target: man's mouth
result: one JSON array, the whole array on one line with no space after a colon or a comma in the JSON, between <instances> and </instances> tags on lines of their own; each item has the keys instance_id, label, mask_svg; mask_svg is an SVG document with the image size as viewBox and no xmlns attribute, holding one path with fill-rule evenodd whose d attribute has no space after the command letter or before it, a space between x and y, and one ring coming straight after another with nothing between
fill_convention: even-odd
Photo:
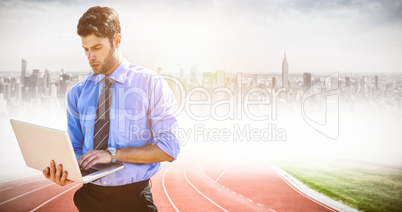
<instances>
[{"instance_id":1,"label":"man's mouth","mask_svg":"<svg viewBox=\"0 0 402 212\"><path fill-rule=\"evenodd\" d=\"M95 69L100 65L98 64L90 64L90 66L94 69Z\"/></svg>"}]
</instances>

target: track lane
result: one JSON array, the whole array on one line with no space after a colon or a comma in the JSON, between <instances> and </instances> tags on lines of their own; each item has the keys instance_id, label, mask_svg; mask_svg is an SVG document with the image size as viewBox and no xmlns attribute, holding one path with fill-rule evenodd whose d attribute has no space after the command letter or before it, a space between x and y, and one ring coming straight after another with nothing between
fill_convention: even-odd
<instances>
[{"instance_id":1,"label":"track lane","mask_svg":"<svg viewBox=\"0 0 402 212\"><path fill-rule=\"evenodd\" d=\"M179 211L269 211L273 212L290 211L330 211L299 193L287 184L277 173L262 162L238 161L214 161L210 163L204 163L188 160L184 160L173 163L164 163L161 169L151 180L152 185L151 190L153 194L155 203L160 211L174 212ZM0 183L0 203L8 201L0 206L0 211L30 211L34 209L38 211L78 211L73 202L74 192L79 189L81 185L75 183L62 187L52 183L40 176L39 176Z\"/></svg>"},{"instance_id":2,"label":"track lane","mask_svg":"<svg viewBox=\"0 0 402 212\"><path fill-rule=\"evenodd\" d=\"M30 211L34 209L43 203L75 185L75 183L62 187L45 179L39 181L24 185L25 186L17 186L12 190L7 192L3 192L0 194L3 200L0 204L0 211Z\"/></svg>"},{"instance_id":3,"label":"track lane","mask_svg":"<svg viewBox=\"0 0 402 212\"><path fill-rule=\"evenodd\" d=\"M30 211L43 212L53 211L62 212L74 212L79 210L75 207L73 200L73 197L75 193L78 189L82 187L82 183L74 183L71 187L67 188L60 193L42 203L32 210Z\"/></svg>"},{"instance_id":4,"label":"track lane","mask_svg":"<svg viewBox=\"0 0 402 212\"><path fill-rule=\"evenodd\" d=\"M279 176L271 168L267 167L265 163L257 161L238 161L233 164L231 168L226 171L224 175L220 178L219 183L224 186L232 190L248 199L272 210L279 211L333 211L326 208L301 194L291 187ZM211 169L214 167L204 167L204 169Z\"/></svg>"},{"instance_id":5,"label":"track lane","mask_svg":"<svg viewBox=\"0 0 402 212\"><path fill-rule=\"evenodd\" d=\"M186 173L188 177L195 187L208 197L213 201L228 211L267 211L268 209L251 201L244 197L240 196L235 192L227 187L215 182L217 180L212 180L203 173L202 169L203 165L197 165L191 164L187 166ZM219 175L222 177L225 175ZM224 168L228 169L227 166Z\"/></svg>"},{"instance_id":6,"label":"track lane","mask_svg":"<svg viewBox=\"0 0 402 212\"><path fill-rule=\"evenodd\" d=\"M165 178L167 174L168 174L170 169L176 165L175 163L164 163L161 169L156 175L151 178L151 191L153 195L154 201L159 211L174 212L178 211L175 206L174 203L172 204L168 191L166 190L165 183Z\"/></svg>"},{"instance_id":7,"label":"track lane","mask_svg":"<svg viewBox=\"0 0 402 212\"><path fill-rule=\"evenodd\" d=\"M213 204L204 197L199 193L189 184L185 178L184 171L188 164L189 163L179 163L171 168L165 176L165 183L166 189L172 201L175 205L179 211L223 211L219 208Z\"/></svg>"}]
</instances>

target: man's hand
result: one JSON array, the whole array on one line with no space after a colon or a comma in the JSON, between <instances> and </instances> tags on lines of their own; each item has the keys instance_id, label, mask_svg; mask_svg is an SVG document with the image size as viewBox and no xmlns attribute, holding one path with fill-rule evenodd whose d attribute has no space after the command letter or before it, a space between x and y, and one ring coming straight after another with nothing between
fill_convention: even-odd
<instances>
[{"instance_id":1,"label":"man's hand","mask_svg":"<svg viewBox=\"0 0 402 212\"><path fill-rule=\"evenodd\" d=\"M112 161L112 157L110 153L106 150L90 150L81 156L78 162L78 163L81 168L82 169L86 170L98 163L111 163Z\"/></svg>"},{"instance_id":2,"label":"man's hand","mask_svg":"<svg viewBox=\"0 0 402 212\"><path fill-rule=\"evenodd\" d=\"M73 182L75 181L68 180L67 177L68 173L66 171L62 172L63 168L61 164L60 163L57 167L57 170L56 167L55 162L52 160L50 163L50 169L48 166L43 172L43 176L44 174L45 178L49 179L57 184L61 186L64 186Z\"/></svg>"}]
</instances>

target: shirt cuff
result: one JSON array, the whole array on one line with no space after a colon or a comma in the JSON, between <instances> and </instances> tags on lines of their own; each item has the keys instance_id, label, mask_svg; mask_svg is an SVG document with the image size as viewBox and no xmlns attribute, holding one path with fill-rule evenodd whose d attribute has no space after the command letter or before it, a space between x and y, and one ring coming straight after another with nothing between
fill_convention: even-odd
<instances>
[{"instance_id":1,"label":"shirt cuff","mask_svg":"<svg viewBox=\"0 0 402 212\"><path fill-rule=\"evenodd\" d=\"M171 134L163 133L165 134L160 134L154 138L153 143L153 144L158 146L164 152L172 157L173 157L173 160L172 161L176 160L177 157L180 150L180 147L178 139L172 134Z\"/></svg>"}]
</instances>

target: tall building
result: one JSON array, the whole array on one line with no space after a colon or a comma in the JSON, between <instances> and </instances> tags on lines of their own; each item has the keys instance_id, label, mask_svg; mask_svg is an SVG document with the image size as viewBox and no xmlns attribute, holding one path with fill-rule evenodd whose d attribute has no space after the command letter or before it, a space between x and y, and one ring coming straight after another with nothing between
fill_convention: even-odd
<instances>
[{"instance_id":1,"label":"tall building","mask_svg":"<svg viewBox=\"0 0 402 212\"><path fill-rule=\"evenodd\" d=\"M375 75L375 89L377 92L378 88L378 75Z\"/></svg>"},{"instance_id":2,"label":"tall building","mask_svg":"<svg viewBox=\"0 0 402 212\"><path fill-rule=\"evenodd\" d=\"M256 74L252 74L251 77L250 86L253 87L253 88L258 86L258 75Z\"/></svg>"},{"instance_id":3,"label":"tall building","mask_svg":"<svg viewBox=\"0 0 402 212\"><path fill-rule=\"evenodd\" d=\"M21 76L20 81L22 85L25 85L26 81L25 83L25 78L27 74L27 61L23 59L22 58L21 65Z\"/></svg>"},{"instance_id":4,"label":"tall building","mask_svg":"<svg viewBox=\"0 0 402 212\"><path fill-rule=\"evenodd\" d=\"M211 89L214 83L214 79L212 78L214 78L211 72L203 72L202 86L205 88L210 89Z\"/></svg>"},{"instance_id":5,"label":"tall building","mask_svg":"<svg viewBox=\"0 0 402 212\"><path fill-rule=\"evenodd\" d=\"M282 87L284 87L288 88L288 64L286 56L286 51L284 54L284 58L282 64Z\"/></svg>"},{"instance_id":6,"label":"tall building","mask_svg":"<svg viewBox=\"0 0 402 212\"><path fill-rule=\"evenodd\" d=\"M190 82L192 86L196 86L198 85L197 72L197 68L198 67L194 66L191 68L190 75Z\"/></svg>"},{"instance_id":7,"label":"tall building","mask_svg":"<svg viewBox=\"0 0 402 212\"><path fill-rule=\"evenodd\" d=\"M331 84L330 88L333 89L338 89L339 82L338 77L331 77Z\"/></svg>"},{"instance_id":8,"label":"tall building","mask_svg":"<svg viewBox=\"0 0 402 212\"><path fill-rule=\"evenodd\" d=\"M2 79L0 79L0 93L3 94L4 94L5 86L5 84L4 84Z\"/></svg>"},{"instance_id":9,"label":"tall building","mask_svg":"<svg viewBox=\"0 0 402 212\"><path fill-rule=\"evenodd\" d=\"M217 70L215 74L216 80L216 86L219 87L224 87L225 85L225 83L226 75L224 70Z\"/></svg>"},{"instance_id":10,"label":"tall building","mask_svg":"<svg viewBox=\"0 0 402 212\"><path fill-rule=\"evenodd\" d=\"M272 83L271 88L274 89L277 87L277 78L276 77L272 77Z\"/></svg>"},{"instance_id":11,"label":"tall building","mask_svg":"<svg viewBox=\"0 0 402 212\"><path fill-rule=\"evenodd\" d=\"M304 73L303 76L303 89L304 91L308 90L311 86L311 73Z\"/></svg>"},{"instance_id":12,"label":"tall building","mask_svg":"<svg viewBox=\"0 0 402 212\"><path fill-rule=\"evenodd\" d=\"M345 85L346 83L345 87L350 87L350 77L345 77Z\"/></svg>"}]
</instances>

